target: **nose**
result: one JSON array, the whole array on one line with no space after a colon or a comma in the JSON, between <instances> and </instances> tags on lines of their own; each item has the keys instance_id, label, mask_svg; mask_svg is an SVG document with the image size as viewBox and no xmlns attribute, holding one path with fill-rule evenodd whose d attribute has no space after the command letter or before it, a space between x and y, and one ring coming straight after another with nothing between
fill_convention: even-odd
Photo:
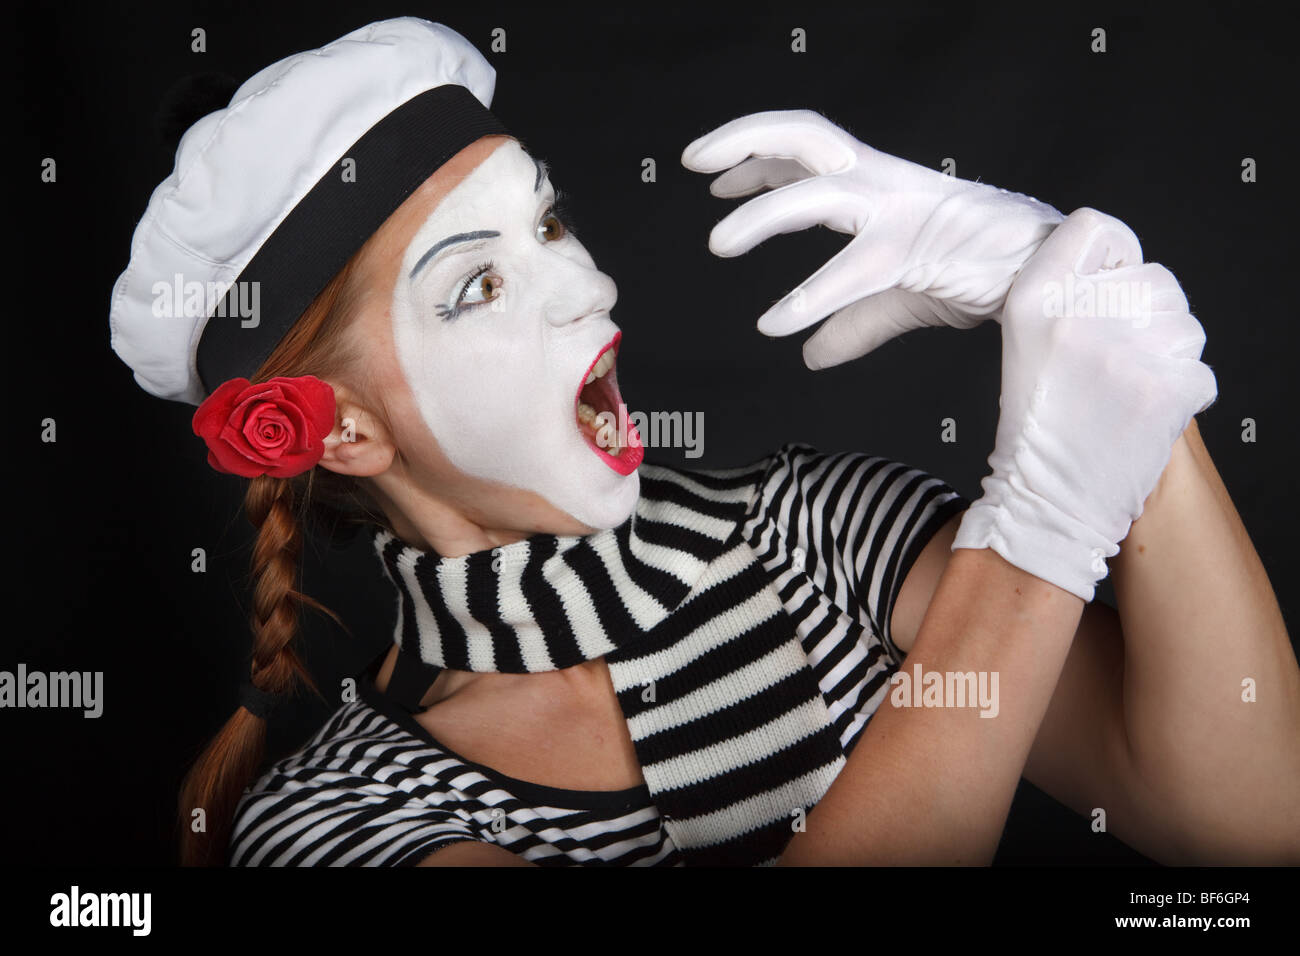
<instances>
[{"instance_id":1,"label":"nose","mask_svg":"<svg viewBox=\"0 0 1300 956\"><path fill-rule=\"evenodd\" d=\"M557 328L597 312L612 310L617 300L617 287L612 278L592 265L586 265L558 255L550 266L552 272L544 305L544 315L547 322Z\"/></svg>"}]
</instances>

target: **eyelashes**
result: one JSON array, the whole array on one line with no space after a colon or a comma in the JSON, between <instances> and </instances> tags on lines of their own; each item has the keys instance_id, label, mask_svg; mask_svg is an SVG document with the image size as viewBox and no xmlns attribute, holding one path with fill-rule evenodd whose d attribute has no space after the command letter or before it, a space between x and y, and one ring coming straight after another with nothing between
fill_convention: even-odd
<instances>
[{"instance_id":1,"label":"eyelashes","mask_svg":"<svg viewBox=\"0 0 1300 956\"><path fill-rule=\"evenodd\" d=\"M445 321L452 321L468 310L495 300L496 296L467 304L464 299L476 282L488 273L496 270L495 264L491 260L480 263L458 283L459 291L453 305L438 304L434 306L435 313ZM552 217L558 220L563 230L562 235L549 241L557 241L561 238L578 235L568 220L568 208L562 192L556 188L554 199L541 218L540 223Z\"/></svg>"},{"instance_id":2,"label":"eyelashes","mask_svg":"<svg viewBox=\"0 0 1300 956\"><path fill-rule=\"evenodd\" d=\"M464 298L475 282L491 271L495 270L494 262L486 261L475 267L467 277L460 283L458 295L453 305L437 304L434 309L437 315L447 321L453 320L465 311L479 305L492 300L488 299L482 302L464 303Z\"/></svg>"},{"instance_id":3,"label":"eyelashes","mask_svg":"<svg viewBox=\"0 0 1300 956\"><path fill-rule=\"evenodd\" d=\"M577 229L571 224L566 194L557 188L555 192L555 198L544 216L543 220L548 216L555 216L564 226L566 235L577 236Z\"/></svg>"}]
</instances>

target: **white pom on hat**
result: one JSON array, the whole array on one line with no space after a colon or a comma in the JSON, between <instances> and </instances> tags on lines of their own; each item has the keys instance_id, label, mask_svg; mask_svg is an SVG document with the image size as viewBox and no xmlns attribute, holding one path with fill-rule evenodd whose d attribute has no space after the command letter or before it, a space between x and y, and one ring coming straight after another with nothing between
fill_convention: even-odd
<instances>
[{"instance_id":1,"label":"white pom on hat","mask_svg":"<svg viewBox=\"0 0 1300 956\"><path fill-rule=\"evenodd\" d=\"M489 111L496 71L463 36L442 25L409 17L371 23L321 48L293 55L258 72L237 90L227 107L201 118L181 137L173 172L154 191L133 236L130 262L113 287L110 311L111 344L144 389L155 396L198 404L225 379L252 375L323 286L405 198L439 166L478 137L506 131ZM353 179L344 175L343 160L352 159Z\"/></svg>"}]
</instances>

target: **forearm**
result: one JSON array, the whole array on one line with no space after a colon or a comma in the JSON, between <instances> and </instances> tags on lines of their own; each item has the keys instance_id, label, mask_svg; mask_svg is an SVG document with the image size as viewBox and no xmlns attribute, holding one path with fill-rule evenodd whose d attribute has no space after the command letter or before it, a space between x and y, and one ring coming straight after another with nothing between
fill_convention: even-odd
<instances>
[{"instance_id":1,"label":"forearm","mask_svg":"<svg viewBox=\"0 0 1300 956\"><path fill-rule=\"evenodd\" d=\"M1183 862L1245 862L1300 858L1300 672L1269 580L1193 422L1173 449L1169 465L1111 565L1124 639L1124 720L1133 771L1182 849ZM1254 684L1254 702L1242 700L1247 678Z\"/></svg>"},{"instance_id":2,"label":"forearm","mask_svg":"<svg viewBox=\"0 0 1300 956\"><path fill-rule=\"evenodd\" d=\"M806 832L795 833L779 863L786 865L936 864L988 864L994 856L1024 764L1066 658L1083 607L1081 599L1012 566L990 549L954 550L923 619L907 663L909 673L919 663L924 671L998 674L999 708L995 718L982 718L978 707L895 707L891 694L882 702L840 774L807 818Z\"/></svg>"}]
</instances>

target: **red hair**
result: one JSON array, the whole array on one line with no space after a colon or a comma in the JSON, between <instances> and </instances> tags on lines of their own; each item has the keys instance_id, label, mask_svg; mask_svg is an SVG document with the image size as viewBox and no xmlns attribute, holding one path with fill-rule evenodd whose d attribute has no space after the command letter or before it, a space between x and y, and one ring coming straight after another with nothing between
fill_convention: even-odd
<instances>
[{"instance_id":1,"label":"red hair","mask_svg":"<svg viewBox=\"0 0 1300 956\"><path fill-rule=\"evenodd\" d=\"M253 634L251 680L260 690L289 696L302 682L324 700L294 646L302 606L312 607L341 623L334 613L298 589L305 520L309 515L327 527L354 520L387 524L353 479L316 467L295 478L279 479L263 476L250 479L243 506L256 532L250 567L253 599L250 623ZM265 755L266 721L240 706L209 742L183 780L178 807L181 864L186 866L225 865L231 826L243 790L258 771ZM256 384L276 376L314 375L327 380L355 362L344 333L355 306L355 280L363 246L312 302L250 381ZM195 809L205 811L205 829L197 833L193 826Z\"/></svg>"}]
</instances>

